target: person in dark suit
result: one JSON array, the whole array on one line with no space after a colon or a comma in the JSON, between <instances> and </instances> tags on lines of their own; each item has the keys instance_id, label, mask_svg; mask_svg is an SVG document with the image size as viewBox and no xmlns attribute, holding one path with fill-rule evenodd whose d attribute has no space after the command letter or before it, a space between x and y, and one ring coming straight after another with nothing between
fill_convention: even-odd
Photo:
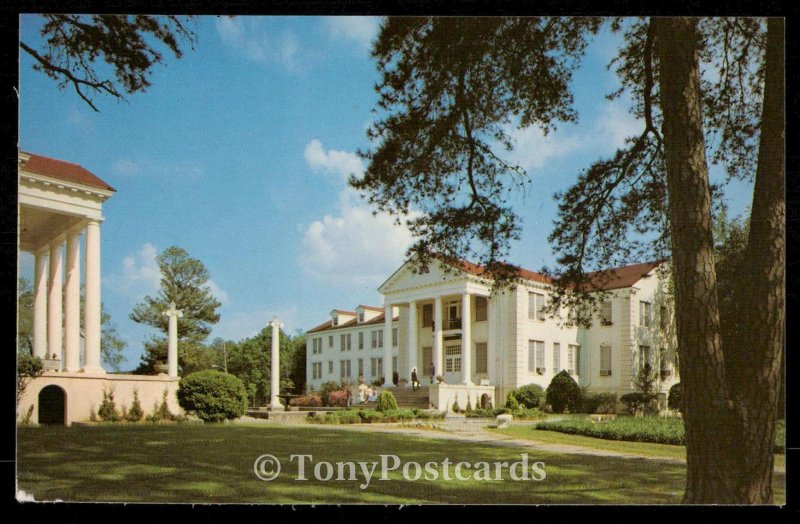
<instances>
[{"instance_id":1,"label":"person in dark suit","mask_svg":"<svg viewBox=\"0 0 800 524\"><path fill-rule=\"evenodd\" d=\"M412 390L415 391L419 388L420 384L419 383L417 372L417 368L415 366L412 370L411 375Z\"/></svg>"}]
</instances>

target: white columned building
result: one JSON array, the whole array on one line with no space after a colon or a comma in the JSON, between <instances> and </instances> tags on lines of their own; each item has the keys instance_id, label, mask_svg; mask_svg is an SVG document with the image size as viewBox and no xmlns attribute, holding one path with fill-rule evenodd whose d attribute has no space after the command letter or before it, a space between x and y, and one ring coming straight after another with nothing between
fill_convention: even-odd
<instances>
[{"instance_id":1,"label":"white columned building","mask_svg":"<svg viewBox=\"0 0 800 524\"><path fill-rule=\"evenodd\" d=\"M111 186L78 164L20 151L18 155L18 204L19 216L18 251L33 254L33 285L32 354L43 361L45 373L29 383L18 405L18 417L28 416L33 423L70 425L72 421L89 420L102 400L104 391L113 388L118 404L132 405L134 391L138 392L141 404L146 407L161 402L165 392L173 394L166 400L172 413L181 411L174 396L178 382L177 371L171 376L154 376L107 374L102 366L101 343L101 224L104 220L102 205L115 191ZM85 293L82 326L80 300L81 286Z\"/></svg>"}]
</instances>

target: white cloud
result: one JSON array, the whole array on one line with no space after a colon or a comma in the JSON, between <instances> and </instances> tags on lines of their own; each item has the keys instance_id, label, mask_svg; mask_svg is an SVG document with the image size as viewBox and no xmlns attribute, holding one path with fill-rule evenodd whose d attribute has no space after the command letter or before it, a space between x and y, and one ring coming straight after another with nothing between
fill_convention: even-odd
<instances>
[{"instance_id":1,"label":"white cloud","mask_svg":"<svg viewBox=\"0 0 800 524\"><path fill-rule=\"evenodd\" d=\"M521 129L509 126L506 130L515 147L507 156L508 160L527 170L537 170L551 162L568 155L589 152L593 155L608 155L624 145L627 138L637 136L643 131L642 124L627 109L626 100L604 105L598 115L584 132L576 132L577 127L564 125L546 135L541 130L538 126L531 126Z\"/></svg>"},{"instance_id":2,"label":"white cloud","mask_svg":"<svg viewBox=\"0 0 800 524\"><path fill-rule=\"evenodd\" d=\"M637 136L641 134L644 128L643 123L634 117L621 102L605 104L586 138L587 144L599 145L612 151L623 146L626 138Z\"/></svg>"},{"instance_id":3,"label":"white cloud","mask_svg":"<svg viewBox=\"0 0 800 524\"><path fill-rule=\"evenodd\" d=\"M509 160L527 170L539 169L552 160L570 153L581 147L581 139L577 136L571 135L560 129L545 135L537 125L521 129L515 128L507 131L514 145L514 150L508 154Z\"/></svg>"},{"instance_id":4,"label":"white cloud","mask_svg":"<svg viewBox=\"0 0 800 524\"><path fill-rule=\"evenodd\" d=\"M215 282L210 278L204 286L208 288L212 295L217 298L222 305L225 305L229 303L229 297L226 291L225 291Z\"/></svg>"},{"instance_id":5,"label":"white cloud","mask_svg":"<svg viewBox=\"0 0 800 524\"><path fill-rule=\"evenodd\" d=\"M359 177L363 174L364 168L362 161L357 155L353 153L335 150L331 149L326 152L319 140L314 139L305 146L304 157L306 162L314 171L337 174L345 182L352 173Z\"/></svg>"},{"instance_id":6,"label":"white cloud","mask_svg":"<svg viewBox=\"0 0 800 524\"><path fill-rule=\"evenodd\" d=\"M402 263L407 249L411 243L413 237L406 227L394 224L393 219L385 214L373 215L371 207L359 202L359 196L353 189L343 185L338 193L338 209L336 214L329 214L309 224L303 232L302 251L298 261L305 274L316 280L333 285L371 284L377 285ZM317 171L338 174L342 181L351 173L359 175L364 171L360 159L352 153L332 150L325 151L319 140L313 140L306 146L305 157L308 166Z\"/></svg>"},{"instance_id":7,"label":"white cloud","mask_svg":"<svg viewBox=\"0 0 800 524\"><path fill-rule=\"evenodd\" d=\"M380 23L380 17L354 16L334 16L326 19L326 25L331 36L356 41L363 49L369 49L372 43L377 36Z\"/></svg>"},{"instance_id":8,"label":"white cloud","mask_svg":"<svg viewBox=\"0 0 800 524\"><path fill-rule=\"evenodd\" d=\"M161 273L156 260L157 251L154 245L146 242L135 255L126 256L123 260L123 270L121 275L113 275L108 277L107 281L113 289L139 299L158 290L160 283Z\"/></svg>"},{"instance_id":9,"label":"white cloud","mask_svg":"<svg viewBox=\"0 0 800 524\"><path fill-rule=\"evenodd\" d=\"M265 65L277 64L282 66L290 72L297 72L306 69L307 65L299 57L301 49L296 36L293 32L285 30L279 33L272 27L268 27L266 19L258 17L233 17L221 16L216 19L215 24L218 35L225 45L241 54L248 60Z\"/></svg>"}]
</instances>

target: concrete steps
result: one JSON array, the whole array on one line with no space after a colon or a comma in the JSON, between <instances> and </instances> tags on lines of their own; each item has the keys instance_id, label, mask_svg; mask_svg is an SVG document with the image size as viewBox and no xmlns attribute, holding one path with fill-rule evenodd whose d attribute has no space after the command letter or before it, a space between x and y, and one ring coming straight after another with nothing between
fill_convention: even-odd
<instances>
[{"instance_id":1,"label":"concrete steps","mask_svg":"<svg viewBox=\"0 0 800 524\"><path fill-rule=\"evenodd\" d=\"M399 408L411 408L415 407L425 409L430 408L429 387L421 387L415 391L410 387L395 387L386 389L395 396Z\"/></svg>"}]
</instances>

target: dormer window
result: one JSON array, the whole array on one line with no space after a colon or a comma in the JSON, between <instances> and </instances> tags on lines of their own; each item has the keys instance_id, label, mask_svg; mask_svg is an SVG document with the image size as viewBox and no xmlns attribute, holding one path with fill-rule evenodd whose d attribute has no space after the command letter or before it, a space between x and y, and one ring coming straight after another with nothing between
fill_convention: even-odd
<instances>
[{"instance_id":1,"label":"dormer window","mask_svg":"<svg viewBox=\"0 0 800 524\"><path fill-rule=\"evenodd\" d=\"M338 326L338 317L339 316L336 315L332 316L332 326Z\"/></svg>"},{"instance_id":2,"label":"dormer window","mask_svg":"<svg viewBox=\"0 0 800 524\"><path fill-rule=\"evenodd\" d=\"M361 311L358 311L358 323L363 323L365 319L364 311L363 310L359 310Z\"/></svg>"}]
</instances>

